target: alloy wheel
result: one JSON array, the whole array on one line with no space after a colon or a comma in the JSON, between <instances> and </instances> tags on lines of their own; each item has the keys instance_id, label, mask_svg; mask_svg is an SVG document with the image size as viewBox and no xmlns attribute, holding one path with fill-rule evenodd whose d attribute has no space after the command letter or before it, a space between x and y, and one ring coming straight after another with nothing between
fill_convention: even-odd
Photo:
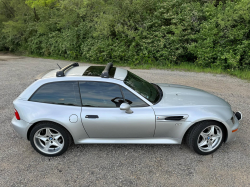
<instances>
[{"instance_id":1,"label":"alloy wheel","mask_svg":"<svg viewBox=\"0 0 250 187\"><path fill-rule=\"evenodd\" d=\"M56 130L52 128L42 128L37 131L34 136L34 143L37 148L44 153L49 154L55 154L59 152L63 149L64 145L64 139L61 133Z\"/></svg>"},{"instance_id":2,"label":"alloy wheel","mask_svg":"<svg viewBox=\"0 0 250 187\"><path fill-rule=\"evenodd\" d=\"M199 149L204 152L210 152L217 148L218 144L219 146L222 140L222 132L221 128L215 125L211 125L202 130L203 131L199 134L197 142L198 146Z\"/></svg>"}]
</instances>

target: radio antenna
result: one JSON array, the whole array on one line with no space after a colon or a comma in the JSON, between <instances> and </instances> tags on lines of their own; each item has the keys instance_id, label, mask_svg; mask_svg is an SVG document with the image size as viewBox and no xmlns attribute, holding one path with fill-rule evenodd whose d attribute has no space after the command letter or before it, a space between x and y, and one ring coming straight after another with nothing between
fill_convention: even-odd
<instances>
[{"instance_id":1,"label":"radio antenna","mask_svg":"<svg viewBox=\"0 0 250 187\"><path fill-rule=\"evenodd\" d=\"M57 62L58 67L61 69L62 69L59 65Z\"/></svg>"}]
</instances>

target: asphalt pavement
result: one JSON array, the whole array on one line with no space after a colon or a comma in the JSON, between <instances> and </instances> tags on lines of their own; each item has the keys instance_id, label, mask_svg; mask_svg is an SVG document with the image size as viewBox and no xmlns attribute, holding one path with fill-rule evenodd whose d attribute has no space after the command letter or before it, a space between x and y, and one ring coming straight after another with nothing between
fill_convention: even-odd
<instances>
[{"instance_id":1,"label":"asphalt pavement","mask_svg":"<svg viewBox=\"0 0 250 187\"><path fill-rule=\"evenodd\" d=\"M72 62L67 61L0 55L0 186L33 186L106 186L110 187L115 186L227 186L250 186L250 84L248 81L224 75L217 75L200 73L160 70L146 70L132 69L130 70L150 82L159 83L165 83L186 85L205 90L218 96L229 102L235 111L240 110L243 114L243 119L239 128L237 138L234 142L223 144L221 148L211 155L203 156L197 154L193 152L185 145L72 145L67 152L61 156L52 158L42 156L35 151L31 146L29 141L20 137L11 127L11 120L14 115L13 100L26 88L32 83L37 75L47 70L57 68L57 62L60 66L64 66ZM79 65L86 65L84 62Z\"/></svg>"}]
</instances>

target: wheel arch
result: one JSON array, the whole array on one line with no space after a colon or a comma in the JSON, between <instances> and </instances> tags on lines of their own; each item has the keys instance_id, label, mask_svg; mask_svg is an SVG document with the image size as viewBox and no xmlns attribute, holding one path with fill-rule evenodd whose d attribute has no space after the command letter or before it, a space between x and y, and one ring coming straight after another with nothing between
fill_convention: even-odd
<instances>
[{"instance_id":1,"label":"wheel arch","mask_svg":"<svg viewBox=\"0 0 250 187\"><path fill-rule=\"evenodd\" d=\"M205 119L207 120L203 120L197 121L190 126L189 127L188 129L187 127L186 133L185 131L183 138L182 136L182 141L181 142L183 143L187 134L190 129L191 129L197 124L204 121L213 121L219 123L223 126L225 134L224 140L222 141L226 142L228 137L228 131L227 126L222 122L217 120L211 119L212 120L209 119Z\"/></svg>"},{"instance_id":2,"label":"wheel arch","mask_svg":"<svg viewBox=\"0 0 250 187\"><path fill-rule=\"evenodd\" d=\"M43 121L38 121L32 124L29 128L27 132L27 140L31 141L30 140L29 137L32 130L36 125L42 122L50 122L55 124L58 125L63 128L68 132L72 139L73 141L73 137L70 131L64 126L56 122L48 120L41 120Z\"/></svg>"}]
</instances>

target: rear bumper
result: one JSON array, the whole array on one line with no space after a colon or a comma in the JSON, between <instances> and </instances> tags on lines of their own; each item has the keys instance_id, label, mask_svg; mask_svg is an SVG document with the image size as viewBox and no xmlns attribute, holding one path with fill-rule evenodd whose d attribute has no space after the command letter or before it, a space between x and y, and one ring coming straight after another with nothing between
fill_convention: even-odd
<instances>
[{"instance_id":1,"label":"rear bumper","mask_svg":"<svg viewBox=\"0 0 250 187\"><path fill-rule=\"evenodd\" d=\"M11 120L12 126L17 133L22 137L26 139L27 139L27 132L30 125L30 124L23 120L17 120L16 117L13 117L12 122Z\"/></svg>"}]
</instances>

